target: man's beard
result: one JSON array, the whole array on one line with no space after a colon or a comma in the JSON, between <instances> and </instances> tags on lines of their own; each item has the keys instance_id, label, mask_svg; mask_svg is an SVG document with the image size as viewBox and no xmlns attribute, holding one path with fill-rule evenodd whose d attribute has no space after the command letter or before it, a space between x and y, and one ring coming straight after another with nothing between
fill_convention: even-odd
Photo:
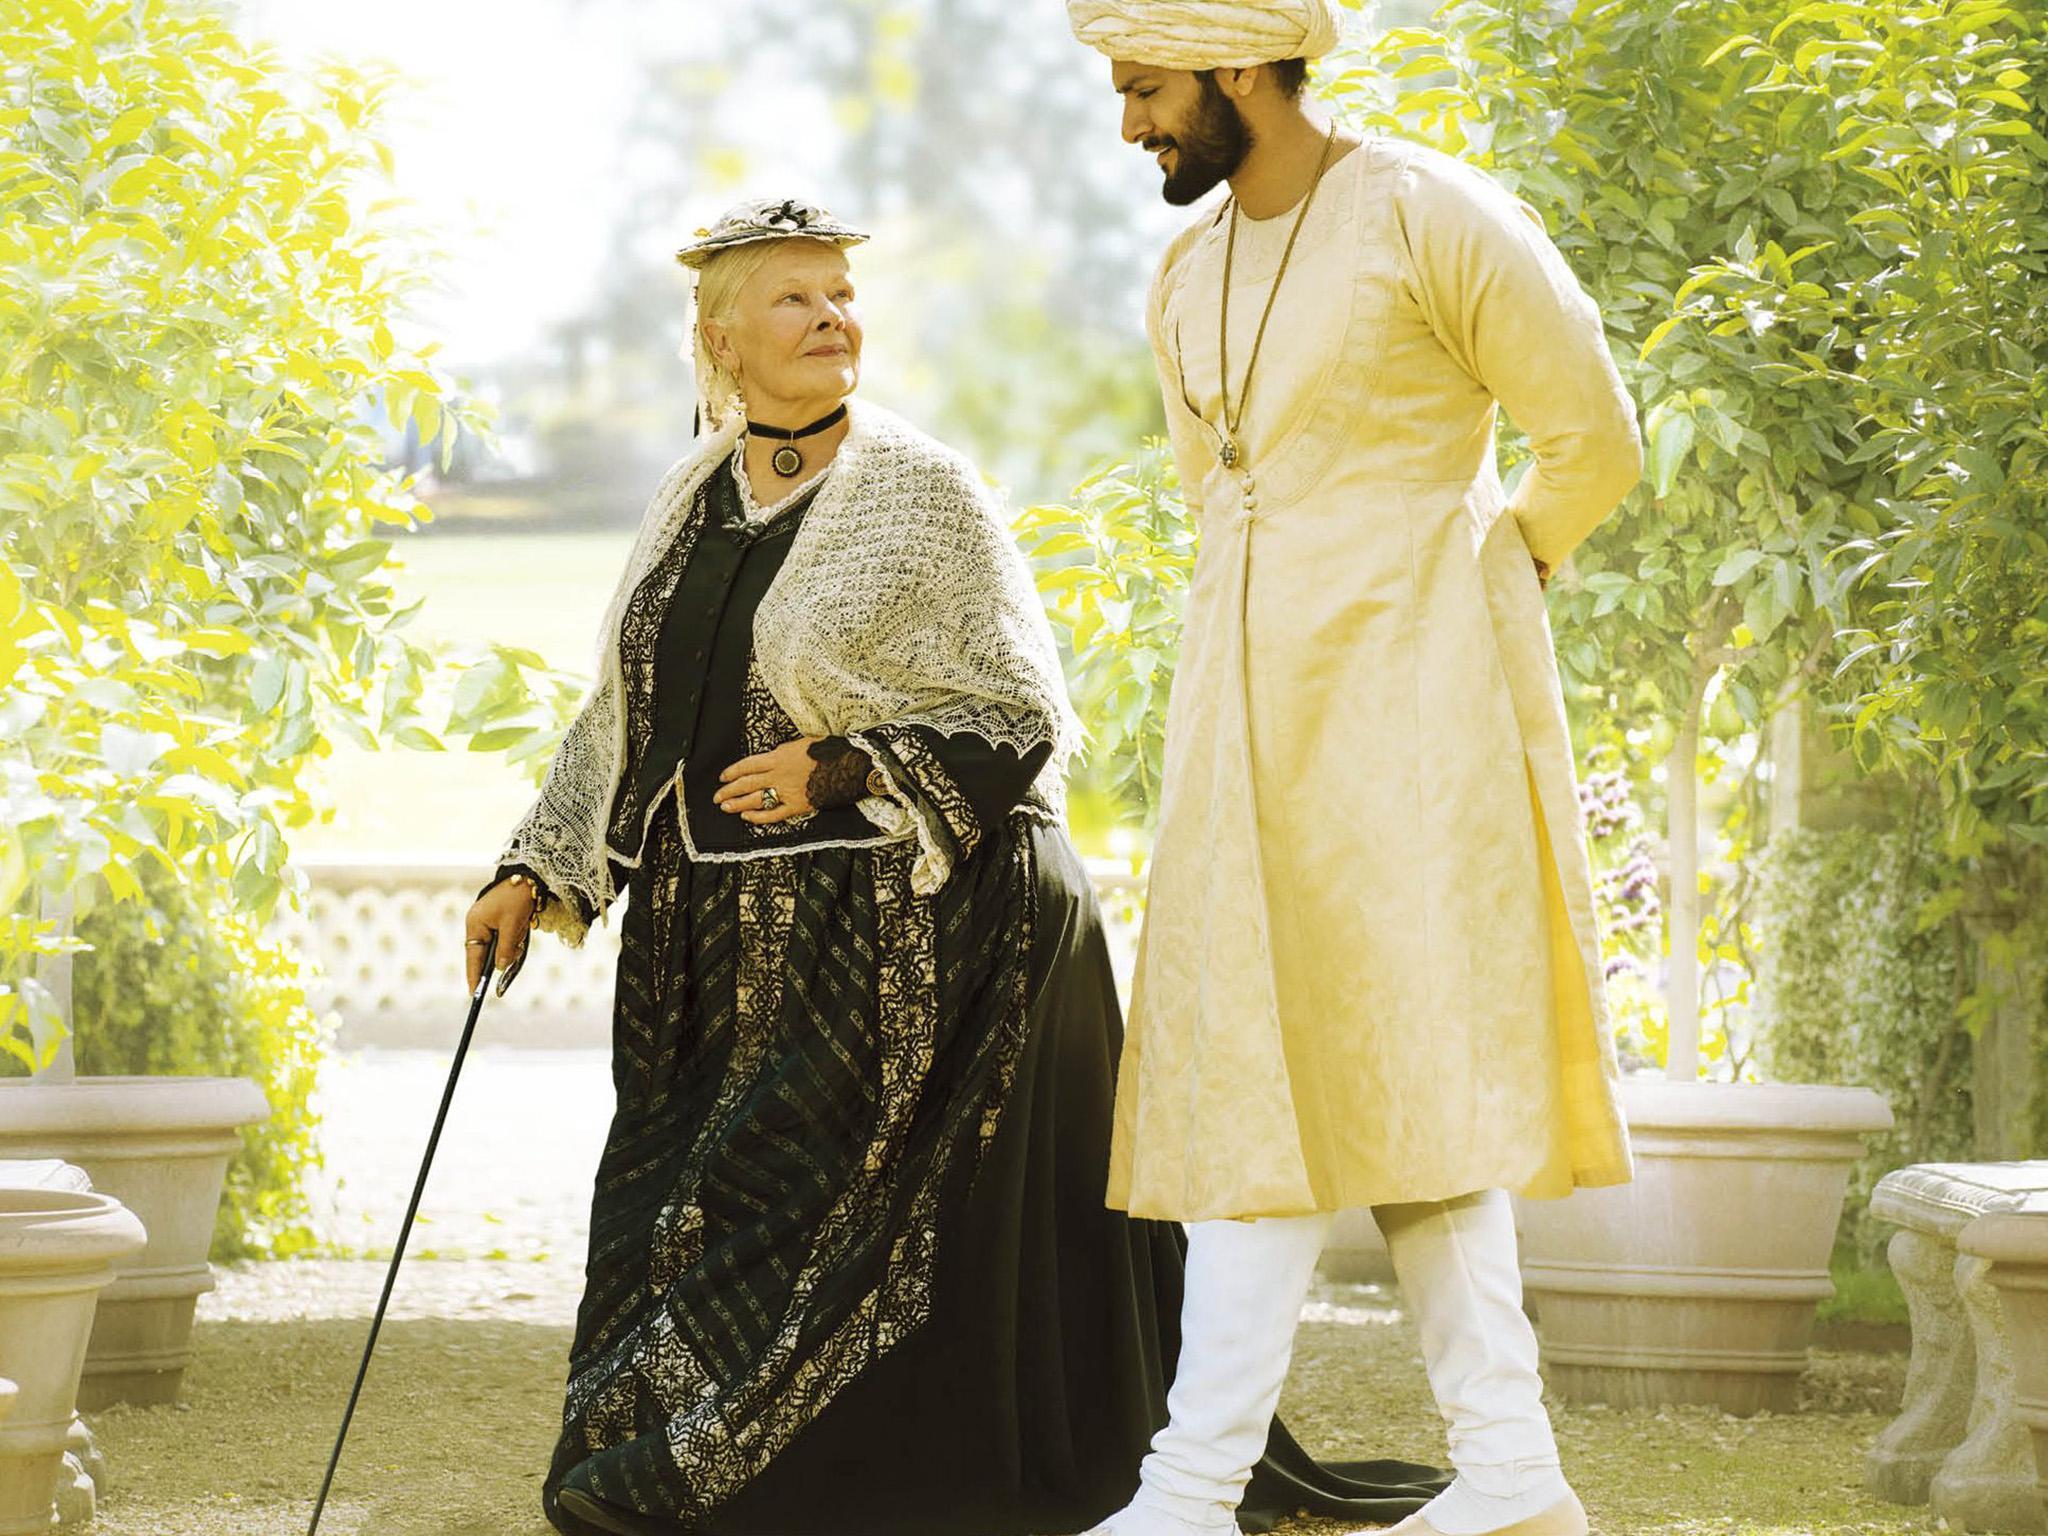
<instances>
[{"instance_id":1,"label":"man's beard","mask_svg":"<svg viewBox=\"0 0 2048 1536\"><path fill-rule=\"evenodd\" d=\"M1145 140L1143 146L1156 152L1171 146L1176 152L1175 168L1165 176L1161 194L1168 203L1181 206L1195 202L1240 167L1253 141L1242 116L1217 85L1212 71L1200 73L1200 94L1194 114L1180 135L1159 135Z\"/></svg>"}]
</instances>

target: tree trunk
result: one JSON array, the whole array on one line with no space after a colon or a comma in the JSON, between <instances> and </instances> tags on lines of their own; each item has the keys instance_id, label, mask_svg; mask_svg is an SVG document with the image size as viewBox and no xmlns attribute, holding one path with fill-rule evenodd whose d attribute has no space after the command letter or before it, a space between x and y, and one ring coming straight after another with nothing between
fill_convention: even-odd
<instances>
[{"instance_id":1,"label":"tree trunk","mask_svg":"<svg viewBox=\"0 0 2048 1536\"><path fill-rule=\"evenodd\" d=\"M32 1074L39 1082L68 1083L75 1079L75 1060L71 1030L73 1021L72 996L72 954L63 953L37 957L36 980L47 990L60 1011L65 1030L49 1066ZM68 890L58 899L53 913L59 937L69 937L72 926L73 898Z\"/></svg>"},{"instance_id":2,"label":"tree trunk","mask_svg":"<svg viewBox=\"0 0 2048 1536\"><path fill-rule=\"evenodd\" d=\"M1690 697L1666 765L1669 900L1666 905L1668 951L1665 991L1668 1025L1667 1077L1680 1082L1697 1081L1700 1064L1700 972L1698 958L1700 919L1697 761L1704 693L1712 669L1696 666Z\"/></svg>"},{"instance_id":3,"label":"tree trunk","mask_svg":"<svg viewBox=\"0 0 2048 1536\"><path fill-rule=\"evenodd\" d=\"M1986 1013L1974 1056L1973 1096L1976 1154L1981 1159L1996 1161L2027 1159L2034 1153L2033 1118L2036 1066L2032 1046L2033 1010L2015 982L2033 967L2014 967L2017 974L2005 973L1977 946L1978 982L1993 989L1995 1001Z\"/></svg>"},{"instance_id":4,"label":"tree trunk","mask_svg":"<svg viewBox=\"0 0 2048 1536\"><path fill-rule=\"evenodd\" d=\"M2037 1154L2034 1105L2039 1073L2034 1044L2041 1009L2044 978L2034 914L2028 909L2040 893L2030 890L2030 876L2038 873L2028 858L1987 855L1971 878L1975 889L1966 908L1972 939L1974 984L1987 1001L1974 1055L1972 1089L1976 1156L1989 1160L2026 1159Z\"/></svg>"},{"instance_id":5,"label":"tree trunk","mask_svg":"<svg viewBox=\"0 0 2048 1536\"><path fill-rule=\"evenodd\" d=\"M1769 726L1769 754L1772 772L1767 834L1772 837L1798 830L1802 822L1806 717L1804 679L1795 677L1787 682Z\"/></svg>"}]
</instances>

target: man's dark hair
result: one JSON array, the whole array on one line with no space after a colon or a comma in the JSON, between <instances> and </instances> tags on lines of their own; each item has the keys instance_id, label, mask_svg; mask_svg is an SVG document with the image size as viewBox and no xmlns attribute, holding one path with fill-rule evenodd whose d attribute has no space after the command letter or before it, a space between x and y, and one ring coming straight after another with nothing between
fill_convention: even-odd
<instances>
[{"instance_id":1,"label":"man's dark hair","mask_svg":"<svg viewBox=\"0 0 2048 1536\"><path fill-rule=\"evenodd\" d=\"M1302 94L1306 82L1309 62L1304 56L1268 62L1260 66L1269 70L1278 88L1288 97L1297 98ZM1220 90L1215 84L1216 69L1210 68L1195 73L1208 86Z\"/></svg>"},{"instance_id":2,"label":"man's dark hair","mask_svg":"<svg viewBox=\"0 0 2048 1536\"><path fill-rule=\"evenodd\" d=\"M1276 83L1284 94L1290 97L1299 97L1304 89L1308 68L1308 59L1301 57L1276 61L1269 66L1273 72Z\"/></svg>"}]
</instances>

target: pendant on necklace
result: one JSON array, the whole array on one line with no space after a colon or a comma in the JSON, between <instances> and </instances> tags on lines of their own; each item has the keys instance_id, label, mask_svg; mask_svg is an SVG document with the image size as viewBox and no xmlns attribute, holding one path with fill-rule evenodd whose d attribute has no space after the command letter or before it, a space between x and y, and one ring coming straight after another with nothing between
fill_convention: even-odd
<instances>
[{"instance_id":1,"label":"pendant on necklace","mask_svg":"<svg viewBox=\"0 0 2048 1536\"><path fill-rule=\"evenodd\" d=\"M778 474L786 478L794 477L804 465L801 453L792 446L786 444L776 450L771 459L772 466Z\"/></svg>"},{"instance_id":2,"label":"pendant on necklace","mask_svg":"<svg viewBox=\"0 0 2048 1536\"><path fill-rule=\"evenodd\" d=\"M1234 440L1226 436L1223 441L1219 454L1220 463L1226 468L1235 468L1239 458L1239 450Z\"/></svg>"}]
</instances>

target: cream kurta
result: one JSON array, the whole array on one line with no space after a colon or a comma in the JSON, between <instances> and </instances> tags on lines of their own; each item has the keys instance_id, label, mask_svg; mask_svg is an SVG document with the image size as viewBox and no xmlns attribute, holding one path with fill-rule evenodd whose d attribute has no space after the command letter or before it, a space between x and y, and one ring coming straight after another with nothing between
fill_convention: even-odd
<instances>
[{"instance_id":1,"label":"cream kurta","mask_svg":"<svg viewBox=\"0 0 2048 1536\"><path fill-rule=\"evenodd\" d=\"M1640 477L1635 410L1613 365L1597 314L1531 208L1481 172L1426 147L1372 137L1324 173L1280 288L1238 435L1244 461L1222 467L1217 332L1227 218L1208 214L1168 248L1147 307L1175 453L1201 538L1167 722L1163 796L1117 1102L1108 1203L1137 1215L1184 1220L1339 1209L1506 1187L1541 1197L1630 1178L1573 758L1546 610L1531 554L1556 567ZM1239 221L1230 317L1233 403L1296 207L1271 219ZM1537 459L1505 506L1495 458L1496 401L1530 437Z\"/></svg>"}]
</instances>

